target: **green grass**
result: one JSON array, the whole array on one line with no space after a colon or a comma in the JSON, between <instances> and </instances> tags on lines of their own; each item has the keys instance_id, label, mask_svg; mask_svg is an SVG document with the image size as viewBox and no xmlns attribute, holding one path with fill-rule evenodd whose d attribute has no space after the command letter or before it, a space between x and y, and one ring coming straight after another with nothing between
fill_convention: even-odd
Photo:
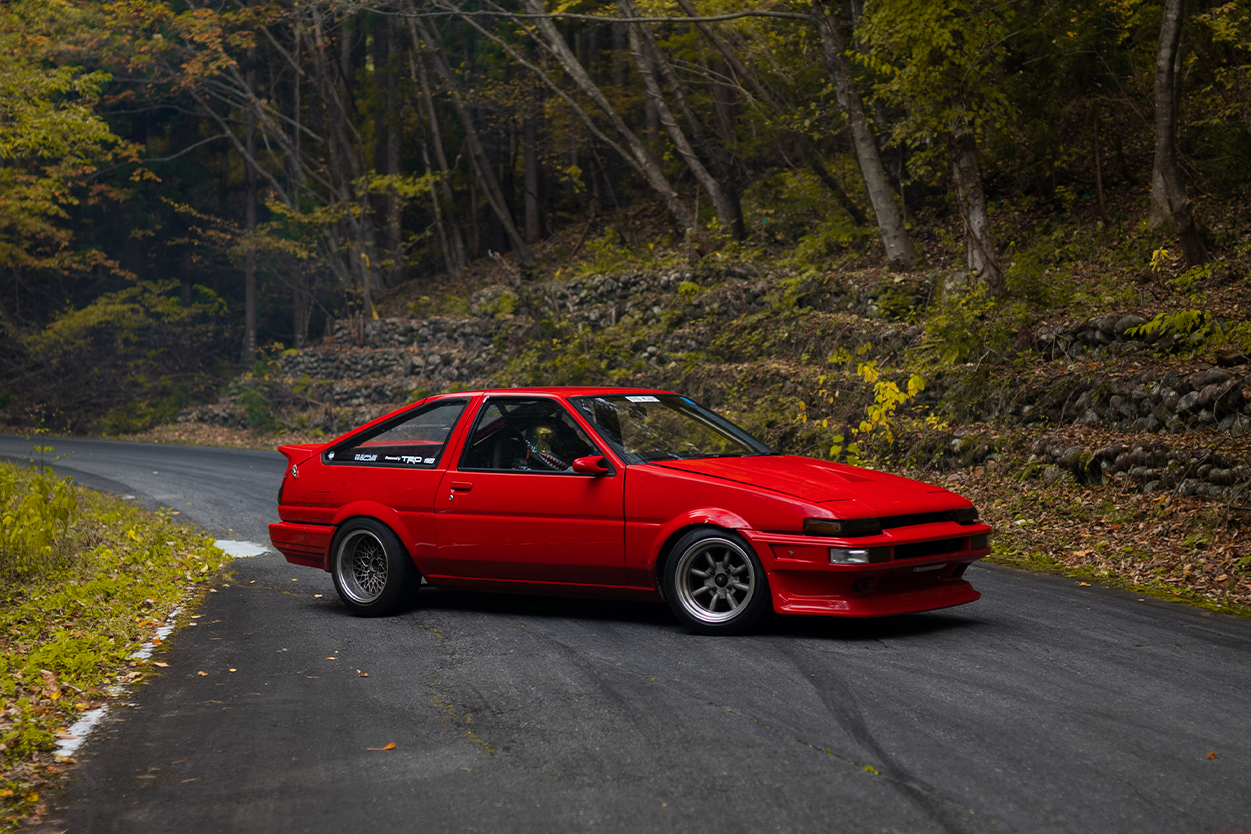
<instances>
[{"instance_id":1,"label":"green grass","mask_svg":"<svg viewBox=\"0 0 1251 834\"><path fill-rule=\"evenodd\" d=\"M186 605L229 560L202 531L175 523L168 514L152 514L113 497L84 489L47 472L0 463L0 689L0 825L11 830L40 811L45 790L56 782L66 763L54 760L56 733L64 731L83 712L105 704L144 678L150 661L130 659L177 607Z\"/></svg>"}]
</instances>

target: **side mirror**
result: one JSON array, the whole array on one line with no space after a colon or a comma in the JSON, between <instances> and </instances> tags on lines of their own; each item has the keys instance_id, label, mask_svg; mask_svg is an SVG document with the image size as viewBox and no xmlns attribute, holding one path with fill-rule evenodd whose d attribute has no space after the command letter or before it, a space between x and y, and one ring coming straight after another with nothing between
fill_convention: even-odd
<instances>
[{"instance_id":1,"label":"side mirror","mask_svg":"<svg viewBox=\"0 0 1251 834\"><path fill-rule=\"evenodd\" d=\"M610 470L604 465L604 457L601 455L592 455L575 459L571 465L572 471L579 474L600 476L609 474Z\"/></svg>"}]
</instances>

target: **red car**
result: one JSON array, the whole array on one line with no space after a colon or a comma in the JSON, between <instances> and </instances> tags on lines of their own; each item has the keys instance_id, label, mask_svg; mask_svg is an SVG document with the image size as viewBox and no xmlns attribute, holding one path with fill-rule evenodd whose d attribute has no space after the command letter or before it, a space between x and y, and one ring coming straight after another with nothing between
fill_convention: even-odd
<instances>
[{"instance_id":1,"label":"red car","mask_svg":"<svg viewBox=\"0 0 1251 834\"><path fill-rule=\"evenodd\" d=\"M934 610L974 601L980 596L962 576L969 565L988 554L989 529L968 500L940 487L860 468L774 452L733 424L685 397L665 391L593 388L536 388L453 393L431 397L391 413L329 443L280 447L290 463L279 494L279 523L270 525L271 541L288 561L329 571L344 605L359 616L389 614L422 579L437 587L666 601L688 628L708 635L747 630L769 607L778 613L870 617Z\"/></svg>"}]
</instances>

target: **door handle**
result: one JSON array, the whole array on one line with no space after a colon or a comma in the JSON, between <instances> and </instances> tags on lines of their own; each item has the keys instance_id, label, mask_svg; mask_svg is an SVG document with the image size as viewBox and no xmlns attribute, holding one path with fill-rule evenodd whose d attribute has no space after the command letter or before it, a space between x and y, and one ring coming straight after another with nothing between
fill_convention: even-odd
<instances>
[{"instance_id":1,"label":"door handle","mask_svg":"<svg viewBox=\"0 0 1251 834\"><path fill-rule=\"evenodd\" d=\"M472 483L468 482L451 482L451 489L457 491L462 491L466 492L472 490Z\"/></svg>"}]
</instances>

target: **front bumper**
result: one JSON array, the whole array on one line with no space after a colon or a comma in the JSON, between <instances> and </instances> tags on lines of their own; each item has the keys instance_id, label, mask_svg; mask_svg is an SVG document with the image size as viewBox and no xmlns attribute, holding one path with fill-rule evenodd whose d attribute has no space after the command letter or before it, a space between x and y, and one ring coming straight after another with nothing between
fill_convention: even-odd
<instances>
[{"instance_id":1,"label":"front bumper","mask_svg":"<svg viewBox=\"0 0 1251 834\"><path fill-rule=\"evenodd\" d=\"M892 529L879 536L847 539L742 531L756 550L768 573L775 611L780 613L858 617L879 617L936 610L975 601L981 595L962 576L969 565L989 554L987 537L992 529L984 524L964 525L947 522ZM890 560L865 564L830 563L829 548L890 548Z\"/></svg>"}]
</instances>

